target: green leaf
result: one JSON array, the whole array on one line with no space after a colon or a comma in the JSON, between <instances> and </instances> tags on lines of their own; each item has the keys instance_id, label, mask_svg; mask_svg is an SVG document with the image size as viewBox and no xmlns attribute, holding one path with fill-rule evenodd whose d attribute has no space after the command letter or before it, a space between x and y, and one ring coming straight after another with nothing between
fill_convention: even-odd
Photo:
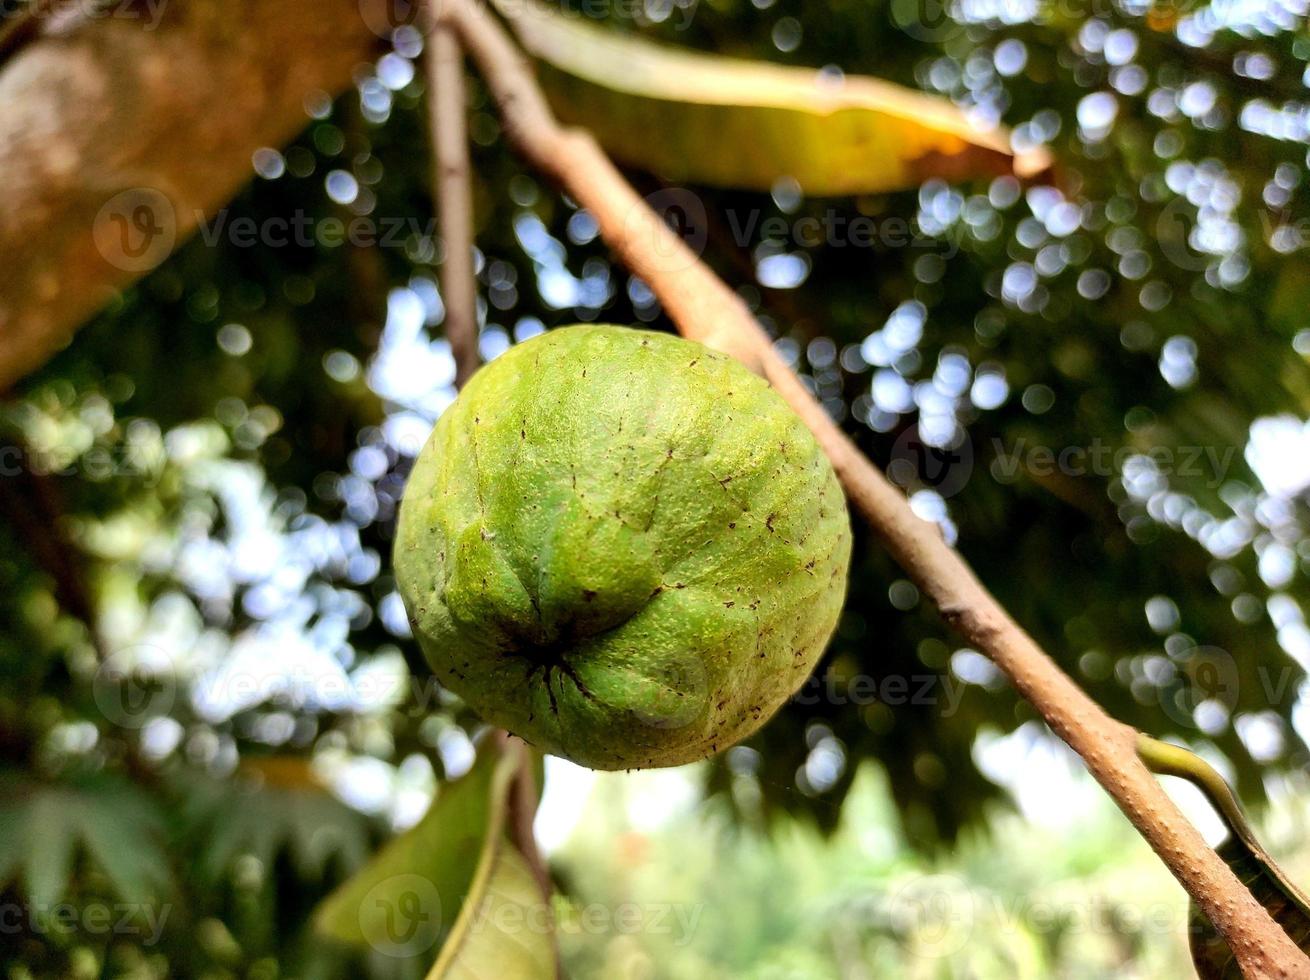
<instances>
[{"instance_id":1,"label":"green leaf","mask_svg":"<svg viewBox=\"0 0 1310 980\"><path fill-rule=\"evenodd\" d=\"M0 886L20 879L26 896L36 906L50 906L66 896L77 856L83 852L94 868L104 874L114 892L125 901L140 903L160 896L169 888L170 876L167 856L161 844L163 821L153 802L128 783L106 777L70 784L44 784L6 777L0 792Z\"/></svg>"},{"instance_id":2,"label":"green leaf","mask_svg":"<svg viewBox=\"0 0 1310 980\"><path fill-rule=\"evenodd\" d=\"M1138 753L1153 772L1185 779L1200 789L1219 813L1230 831L1230 837L1217 849L1220 855L1257 900L1302 950L1310 954L1310 902L1269 856L1256 837L1230 788L1209 764L1188 750L1144 736L1139 736ZM1242 980L1242 973L1230 948L1202 910L1192 901L1189 911L1189 929L1192 958L1200 980Z\"/></svg>"},{"instance_id":3,"label":"green leaf","mask_svg":"<svg viewBox=\"0 0 1310 980\"><path fill-rule=\"evenodd\" d=\"M511 23L522 45L542 62L540 77L552 106L563 121L588 128L610 154L625 163L677 181L767 191L782 177L792 177L810 196L875 193L915 187L933 175L955 180L1010 173L1029 177L1048 170L1052 162L1044 150L1015 158L1005 129L982 129L949 101L867 76L824 77L819 71L709 55L662 45L552 12L538 3L497 1L497 7Z\"/></svg>"},{"instance_id":4,"label":"green leaf","mask_svg":"<svg viewBox=\"0 0 1310 980\"><path fill-rule=\"evenodd\" d=\"M326 875L330 862L337 861L348 873L364 863L370 850L368 822L362 814L338 800L314 778L308 759L277 757L246 761L242 766L243 779L234 783L208 780L186 780L187 819L198 847L194 863L211 881L223 877L241 855L253 855L266 867L272 867L279 854L285 852L300 879L315 882Z\"/></svg>"},{"instance_id":5,"label":"green leaf","mask_svg":"<svg viewBox=\"0 0 1310 980\"><path fill-rule=\"evenodd\" d=\"M66 892L71 875L74 852L78 842L78 823L75 818L76 805L69 806L61 791L46 791L34 795L27 805L22 830L18 836L25 853L23 879L27 894L34 905L44 907L60 901Z\"/></svg>"},{"instance_id":6,"label":"green leaf","mask_svg":"<svg viewBox=\"0 0 1310 980\"><path fill-rule=\"evenodd\" d=\"M157 842L163 835L163 825L150 800L124 784L102 790L97 799L103 806L97 810L87 808L82 811L81 838L87 853L108 877L121 897L130 901L143 902L152 896L158 895L167 882L167 855Z\"/></svg>"},{"instance_id":7,"label":"green leaf","mask_svg":"<svg viewBox=\"0 0 1310 980\"><path fill-rule=\"evenodd\" d=\"M466 897L472 891L489 841L504 838L509 791L524 758L525 748L515 741L503 752L486 743L470 773L443 787L422 821L387 844L356 874L325 899L315 914L315 930L323 937L355 947L370 947L392 957L426 954L451 931Z\"/></svg>"},{"instance_id":8,"label":"green leaf","mask_svg":"<svg viewBox=\"0 0 1310 980\"><path fill-rule=\"evenodd\" d=\"M539 980L557 975L553 916L525 859L503 834L494 840L488 839L488 854L451 934L426 980Z\"/></svg>"},{"instance_id":9,"label":"green leaf","mask_svg":"<svg viewBox=\"0 0 1310 980\"><path fill-rule=\"evenodd\" d=\"M10 796L17 784L14 780L4 779L0 781L0 797L10 801L0 808L0 882L10 881L18 875L22 867L25 855L23 836L24 818L23 812L11 803Z\"/></svg>"}]
</instances>

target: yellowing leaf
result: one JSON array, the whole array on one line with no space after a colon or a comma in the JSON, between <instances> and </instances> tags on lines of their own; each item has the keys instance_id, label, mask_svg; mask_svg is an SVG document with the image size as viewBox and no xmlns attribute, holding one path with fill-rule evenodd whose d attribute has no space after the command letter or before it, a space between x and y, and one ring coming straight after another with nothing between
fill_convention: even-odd
<instances>
[{"instance_id":1,"label":"yellowing leaf","mask_svg":"<svg viewBox=\"0 0 1310 980\"><path fill-rule=\"evenodd\" d=\"M428 980L540 980L557 977L553 915L524 859L502 834L498 841L491 842L484 867L436 964L428 974Z\"/></svg>"},{"instance_id":2,"label":"yellowing leaf","mask_svg":"<svg viewBox=\"0 0 1310 980\"><path fill-rule=\"evenodd\" d=\"M1220 815L1229 830L1229 837L1217 851L1235 874L1299 948L1310 953L1310 901L1270 857L1254 834L1236 798L1221 776L1206 762L1189 750L1142 735L1138 739L1138 754L1153 772L1185 779L1198 788ZM1242 980L1242 972L1228 944L1194 900L1189 909L1189 935L1193 961L1199 980Z\"/></svg>"},{"instance_id":3,"label":"yellowing leaf","mask_svg":"<svg viewBox=\"0 0 1310 980\"><path fill-rule=\"evenodd\" d=\"M1217 849L1236 875L1300 949L1310 953L1310 911L1305 906L1303 897L1290 884L1277 866L1252 850L1240 837L1232 836ZM1191 952L1199 980L1242 980L1242 972L1229 946L1200 908L1192 901L1189 910L1189 930Z\"/></svg>"},{"instance_id":4,"label":"yellowing leaf","mask_svg":"<svg viewBox=\"0 0 1310 980\"><path fill-rule=\"evenodd\" d=\"M1007 131L974 125L963 111L947 101L863 75L834 78L818 71L701 54L660 45L560 14L524 0L496 0L526 49L542 62L541 80L556 113L565 121L588 128L615 158L672 180L768 191L780 177L792 177L811 195L874 193L914 187L932 175L954 180L1010 173L1029 178L1050 169L1050 157L1044 150L1016 157L1010 150Z\"/></svg>"}]
</instances>

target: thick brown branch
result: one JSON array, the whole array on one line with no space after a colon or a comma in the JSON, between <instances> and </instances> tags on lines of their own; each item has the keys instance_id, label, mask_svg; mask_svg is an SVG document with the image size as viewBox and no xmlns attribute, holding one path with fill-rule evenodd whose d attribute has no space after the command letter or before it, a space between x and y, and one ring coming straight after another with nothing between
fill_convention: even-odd
<instances>
[{"instance_id":1,"label":"thick brown branch","mask_svg":"<svg viewBox=\"0 0 1310 980\"><path fill-rule=\"evenodd\" d=\"M372 60L383 47L388 0L192 0L155 7L116 4L111 15L87 17L56 3L49 15L35 14L24 39L0 67L0 172L5 175L5 202L0 217L0 391L48 359L69 340L74 330L118 291L163 260L205 217L228 201L251 175L251 154L261 146L282 146L307 124L304 99L312 92L335 94L349 87L355 67Z\"/></svg>"},{"instance_id":2,"label":"thick brown branch","mask_svg":"<svg viewBox=\"0 0 1310 980\"><path fill-rule=\"evenodd\" d=\"M456 365L456 384L462 387L479 365L475 270L473 262L473 235L471 179L466 116L467 110L462 48L457 34L442 12L439 0L429 0L425 61L428 84L431 136L434 148L434 198L437 208L444 251L440 272L440 284L445 310L445 329Z\"/></svg>"},{"instance_id":3,"label":"thick brown branch","mask_svg":"<svg viewBox=\"0 0 1310 980\"><path fill-rule=\"evenodd\" d=\"M450 0L450 10L466 47L492 88L512 140L534 164L551 175L597 220L602 236L627 266L646 281L684 334L739 357L765 376L809 426L829 456L851 500L920 589L934 601L965 640L992 658L1059 736L1069 744L1228 941L1248 977L1289 978L1310 976L1310 964L1188 821L1136 755L1136 731L1112 719L1069 678L1005 612L933 526L914 515L907 502L837 426L781 358L744 305L647 206L589 136L558 125L522 56L499 26L471 0Z\"/></svg>"}]
</instances>

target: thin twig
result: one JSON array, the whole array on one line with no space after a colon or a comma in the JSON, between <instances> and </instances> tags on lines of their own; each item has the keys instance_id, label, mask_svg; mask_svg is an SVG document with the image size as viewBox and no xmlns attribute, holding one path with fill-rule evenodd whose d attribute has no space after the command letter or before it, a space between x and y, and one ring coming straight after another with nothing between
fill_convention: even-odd
<instances>
[{"instance_id":1,"label":"thin twig","mask_svg":"<svg viewBox=\"0 0 1310 980\"><path fill-rule=\"evenodd\" d=\"M829 457L850 498L913 581L936 603L945 619L967 642L987 654L1073 749L1228 942L1248 978L1310 978L1310 963L1183 815L1136 755L1136 730L1110 718L1010 618L933 526L914 515L906 500L844 434L783 361L742 302L641 199L588 134L562 127L554 118L523 56L496 22L472 0L449 0L450 15L467 49L488 82L503 115L507 133L524 155L554 179L596 219L603 237L624 264L647 282L684 335L739 357L765 376L811 429Z\"/></svg>"},{"instance_id":2,"label":"thin twig","mask_svg":"<svg viewBox=\"0 0 1310 980\"><path fill-rule=\"evenodd\" d=\"M471 174L466 120L467 104L462 51L459 37L442 9L447 5L441 0L427 0L429 29L425 59L434 161L434 196L444 250L439 275L445 311L445 331L456 363L456 386L462 386L479 366L476 285L473 257Z\"/></svg>"},{"instance_id":3,"label":"thin twig","mask_svg":"<svg viewBox=\"0 0 1310 980\"><path fill-rule=\"evenodd\" d=\"M541 853L536 840L534 826L541 788L536 785L536 776L533 761L535 751L529 748L522 753L523 759L510 790L507 802L508 814L507 829L511 842L523 858L534 879L543 902L549 907L555 889L547 863ZM497 730L494 734L499 751L505 752L515 743L526 746L516 737L503 730ZM565 977L558 943L553 943L555 959L555 977Z\"/></svg>"},{"instance_id":4,"label":"thin twig","mask_svg":"<svg viewBox=\"0 0 1310 980\"><path fill-rule=\"evenodd\" d=\"M535 772L531 762L532 749L525 753L525 761L518 773L510 794L510 835L529 866L541 892L547 899L553 894L554 888L548 868L537 844L534 829L536 811L538 806L540 789L536 784Z\"/></svg>"},{"instance_id":5,"label":"thin twig","mask_svg":"<svg viewBox=\"0 0 1310 980\"><path fill-rule=\"evenodd\" d=\"M473 249L471 179L466 116L467 106L462 47L459 35L449 18L447 0L427 0L426 8L429 30L425 45L432 139L435 164L435 194L445 251L439 278L445 309L445 327L456 365L455 386L461 389L480 365ZM549 872L533 835L533 821L538 800L530 754L526 752L508 799L510 835L534 876L543 900L549 903L553 890ZM512 736L500 731L497 740L503 751Z\"/></svg>"}]
</instances>

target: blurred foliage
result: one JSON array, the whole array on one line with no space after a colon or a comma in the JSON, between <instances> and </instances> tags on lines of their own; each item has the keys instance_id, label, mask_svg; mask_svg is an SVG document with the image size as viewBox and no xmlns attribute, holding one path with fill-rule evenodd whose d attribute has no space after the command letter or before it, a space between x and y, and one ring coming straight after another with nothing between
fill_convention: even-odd
<instances>
[{"instance_id":1,"label":"blurred foliage","mask_svg":"<svg viewBox=\"0 0 1310 980\"><path fill-rule=\"evenodd\" d=\"M601 773L578 828L555 860L571 897L560 913L566 967L577 980L648 977L817 980L889 977L927 980L1174 978L1190 976L1189 922L1175 883L1146 846L1103 798L1056 827L1035 825L1009 814L992 813L983 829L966 831L952 855L928 862L894 831L893 806L885 780L863 764L832 833L826 836L807 817L780 814L766 827L742 827L718 801L661 810L661 819L643 819L655 798L670 795L671 774L644 774L623 780ZM1298 828L1279 837L1304 853L1304 811Z\"/></svg>"},{"instance_id":2,"label":"blurred foliage","mask_svg":"<svg viewBox=\"0 0 1310 980\"><path fill-rule=\"evenodd\" d=\"M404 476L432 421L454 395L435 269L418 34L401 30L390 53L341 101L307 93L308 128L292 147L256 153L254 182L166 264L116 301L62 354L0 405L0 821L0 907L21 911L14 976L327 976L348 969L309 935L309 911L387 835L418 820L441 781L468 769L476 721L417 661L385 559ZM1295 724L1310 646L1306 623L1310 277L1306 265L1305 7L1295 0L1162 11L1137 3L994 8L964 0L944 20L921 17L913 3L716 0L685 7L613 5L614 27L712 52L868 74L936 93L1013 128L1015 149L1051 148L1062 189L995 181L854 198L809 199L783 180L768 194L691 189L704 210L705 259L735 285L829 409L960 549L1018 620L1118 719L1205 748L1256 803L1271 776L1305 766L1308 749ZM1001 790L980 765L979 737L1014 731L1035 716L984 660L956 643L860 523L848 609L816 679L739 754L707 767L726 836L780 820L819 849L863 760L879 760L896 806L867 817L870 832L901 831L910 850L954 843L991 862L979 822ZM547 327L586 319L668 326L648 288L612 265L589 217L526 171L505 145L484 88L471 90L485 356ZM161 933L49 928L34 901L57 892L77 908L171 909ZM753 884L732 883L740 916L767 914L777 844L753 838ZM1119 844L1069 837L1033 865L1044 875L1062 853L1112 854ZM404 975L405 965L374 956L369 975ZM632 174L644 193L672 191L657 175ZM703 941L747 946L726 923ZM137 833L128 859L116 843L130 823ZM1054 955L1035 939L1027 964ZM157 905L121 897L147 889Z\"/></svg>"}]
</instances>

